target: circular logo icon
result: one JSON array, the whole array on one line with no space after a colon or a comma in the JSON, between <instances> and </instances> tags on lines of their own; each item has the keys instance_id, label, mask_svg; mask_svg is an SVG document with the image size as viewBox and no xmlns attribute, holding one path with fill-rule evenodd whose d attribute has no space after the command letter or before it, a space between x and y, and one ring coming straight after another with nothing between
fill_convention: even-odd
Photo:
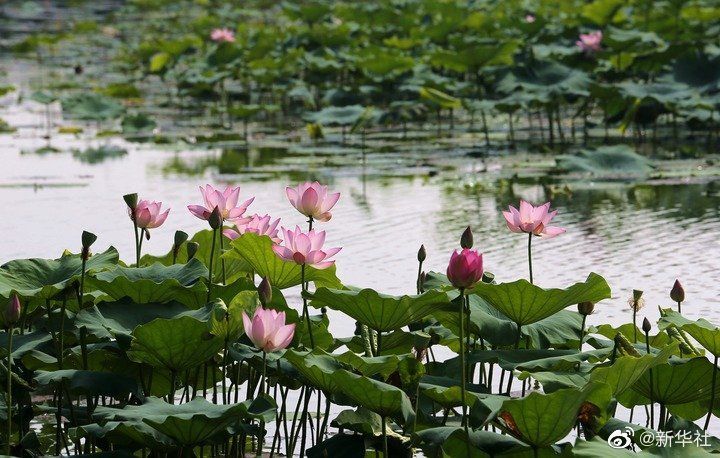
<instances>
[{"instance_id":1,"label":"circular logo icon","mask_svg":"<svg viewBox=\"0 0 720 458\"><path fill-rule=\"evenodd\" d=\"M608 437L607 442L610 447L617 449L621 449L629 447L632 443L632 439L634 432L631 427L626 427L623 429L619 429L612 432Z\"/></svg>"}]
</instances>

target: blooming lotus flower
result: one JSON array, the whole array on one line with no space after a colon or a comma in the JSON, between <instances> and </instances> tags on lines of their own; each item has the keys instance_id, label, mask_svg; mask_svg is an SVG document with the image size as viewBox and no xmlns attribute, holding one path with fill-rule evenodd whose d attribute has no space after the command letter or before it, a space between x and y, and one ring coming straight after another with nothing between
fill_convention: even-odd
<instances>
[{"instance_id":1,"label":"blooming lotus flower","mask_svg":"<svg viewBox=\"0 0 720 458\"><path fill-rule=\"evenodd\" d=\"M341 193L334 193L328 194L328 187L316 181L302 183L295 187L286 187L286 194L291 204L302 214L319 221L325 222L331 219L331 215L330 211L337 202Z\"/></svg>"},{"instance_id":2,"label":"blooming lotus flower","mask_svg":"<svg viewBox=\"0 0 720 458\"><path fill-rule=\"evenodd\" d=\"M465 248L458 252L456 249L451 256L446 273L451 284L457 288L468 288L480 281L483 275L483 260L482 255L478 251Z\"/></svg>"},{"instance_id":3,"label":"blooming lotus flower","mask_svg":"<svg viewBox=\"0 0 720 458\"><path fill-rule=\"evenodd\" d=\"M210 35L211 40L218 42L235 42L235 36L233 31L227 28L217 28L213 29Z\"/></svg>"},{"instance_id":4,"label":"blooming lotus flower","mask_svg":"<svg viewBox=\"0 0 720 458\"><path fill-rule=\"evenodd\" d=\"M249 221L243 224L237 224L236 228L223 230L224 235L232 240L236 239L241 235L250 232L255 234L268 236L275 244L280 243L281 240L278 236L278 231L277 227L280 221L279 218L272 221L270 215L261 216L256 214L251 217Z\"/></svg>"},{"instance_id":5,"label":"blooming lotus flower","mask_svg":"<svg viewBox=\"0 0 720 458\"><path fill-rule=\"evenodd\" d=\"M565 228L562 228L548 225L557 213L557 210L549 212L550 206L550 201L540 206L536 207L521 199L519 210L512 206L509 206L509 211L502 211L508 227L512 232L520 233L524 232L529 233L546 238L552 238L565 232Z\"/></svg>"},{"instance_id":6,"label":"blooming lotus flower","mask_svg":"<svg viewBox=\"0 0 720 458\"><path fill-rule=\"evenodd\" d=\"M596 52L601 50L601 42L603 38L603 32L598 30L599 31L594 31L587 34L580 34L579 39L576 44L583 52L587 53L591 53Z\"/></svg>"},{"instance_id":7,"label":"blooming lotus flower","mask_svg":"<svg viewBox=\"0 0 720 458\"><path fill-rule=\"evenodd\" d=\"M525 22L528 23L533 23L536 21L536 17L535 16L531 14L527 14L525 17Z\"/></svg>"},{"instance_id":8,"label":"blooming lotus flower","mask_svg":"<svg viewBox=\"0 0 720 458\"><path fill-rule=\"evenodd\" d=\"M341 248L322 249L325 239L325 231L316 232L311 230L305 234L297 225L294 231L283 228L281 228L284 236L284 246L280 245L276 245L272 247L274 252L282 259L302 265L305 264L318 269L324 269L334 264L334 260L328 260L333 256L339 252Z\"/></svg>"},{"instance_id":9,"label":"blooming lotus flower","mask_svg":"<svg viewBox=\"0 0 720 458\"><path fill-rule=\"evenodd\" d=\"M205 205L189 205L188 209L192 214L201 219L209 221L210 216L215 207L217 207L223 220L231 220L237 223L246 223L250 218L243 218L244 213L249 205L253 202L254 197L249 198L238 206L240 187L234 187L228 186L222 192L208 183L204 189L201 185L200 189Z\"/></svg>"},{"instance_id":10,"label":"blooming lotus flower","mask_svg":"<svg viewBox=\"0 0 720 458\"><path fill-rule=\"evenodd\" d=\"M284 312L278 312L275 310L258 307L255 311L252 321L243 310L242 315L245 333L257 348L265 352L271 352L286 348L291 342L293 338L295 329L295 324L285 324L286 318Z\"/></svg>"},{"instance_id":11,"label":"blooming lotus flower","mask_svg":"<svg viewBox=\"0 0 720 458\"><path fill-rule=\"evenodd\" d=\"M142 229L151 229L159 227L164 223L168 216L170 209L168 209L161 213L162 202L143 200L139 200L136 205L133 214L132 210L129 210L131 218L136 222L137 226Z\"/></svg>"}]
</instances>

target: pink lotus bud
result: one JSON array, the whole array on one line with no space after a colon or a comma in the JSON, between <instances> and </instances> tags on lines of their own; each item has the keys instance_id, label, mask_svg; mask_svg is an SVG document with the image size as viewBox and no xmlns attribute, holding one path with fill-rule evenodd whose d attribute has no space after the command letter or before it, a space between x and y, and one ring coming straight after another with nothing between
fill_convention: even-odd
<instances>
[{"instance_id":1,"label":"pink lotus bud","mask_svg":"<svg viewBox=\"0 0 720 458\"><path fill-rule=\"evenodd\" d=\"M265 277L263 277L260 283L257 288L258 293L260 302L262 306L266 306L272 299L272 288L269 280Z\"/></svg>"},{"instance_id":2,"label":"pink lotus bud","mask_svg":"<svg viewBox=\"0 0 720 458\"><path fill-rule=\"evenodd\" d=\"M481 280L483 273L483 265L482 254L478 253L477 250L464 249L460 252L454 251L449 262L446 273L449 280L454 287L464 289L469 288Z\"/></svg>"},{"instance_id":3,"label":"pink lotus bud","mask_svg":"<svg viewBox=\"0 0 720 458\"><path fill-rule=\"evenodd\" d=\"M270 352L286 348L292 341L295 329L295 324L285 324L285 313L259 307L255 311L252 321L243 310L242 314L244 329L245 333L257 348L266 352Z\"/></svg>"},{"instance_id":4,"label":"pink lotus bud","mask_svg":"<svg viewBox=\"0 0 720 458\"><path fill-rule=\"evenodd\" d=\"M302 214L315 220L325 222L331 219L332 216L330 212L339 199L341 193L334 193L328 194L328 187L316 181L303 183L294 188L290 187L286 187L286 194L291 204Z\"/></svg>"},{"instance_id":5,"label":"pink lotus bud","mask_svg":"<svg viewBox=\"0 0 720 458\"><path fill-rule=\"evenodd\" d=\"M685 294L684 289L679 281L676 279L672 288L670 292L670 297L673 301L678 303L683 302L685 298Z\"/></svg>"},{"instance_id":6,"label":"pink lotus bud","mask_svg":"<svg viewBox=\"0 0 720 458\"><path fill-rule=\"evenodd\" d=\"M5 312L4 317L6 324L11 325L15 324L20 319L22 308L20 300L17 294L13 294L8 303Z\"/></svg>"}]
</instances>

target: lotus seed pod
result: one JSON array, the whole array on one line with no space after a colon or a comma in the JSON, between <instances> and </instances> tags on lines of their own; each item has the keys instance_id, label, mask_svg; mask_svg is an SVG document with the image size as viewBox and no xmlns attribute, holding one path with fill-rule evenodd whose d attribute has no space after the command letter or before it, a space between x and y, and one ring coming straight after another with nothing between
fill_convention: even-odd
<instances>
[{"instance_id":1,"label":"lotus seed pod","mask_svg":"<svg viewBox=\"0 0 720 458\"><path fill-rule=\"evenodd\" d=\"M642 298L643 292L643 291L634 289L633 292L633 299L636 303L637 302Z\"/></svg>"},{"instance_id":2,"label":"lotus seed pod","mask_svg":"<svg viewBox=\"0 0 720 458\"><path fill-rule=\"evenodd\" d=\"M685 298L685 294L684 289L678 279L676 279L672 288L670 292L670 298L675 302L683 302Z\"/></svg>"},{"instance_id":3,"label":"lotus seed pod","mask_svg":"<svg viewBox=\"0 0 720 458\"><path fill-rule=\"evenodd\" d=\"M81 237L82 247L88 249L92 246L93 243L97 240L97 236L96 235L92 233L87 231L83 231Z\"/></svg>"},{"instance_id":4,"label":"lotus seed pod","mask_svg":"<svg viewBox=\"0 0 720 458\"><path fill-rule=\"evenodd\" d=\"M130 209L134 211L137 206L138 200L138 194L136 193L130 193L132 194L127 194L123 196L123 198L125 202Z\"/></svg>"},{"instance_id":5,"label":"lotus seed pod","mask_svg":"<svg viewBox=\"0 0 720 458\"><path fill-rule=\"evenodd\" d=\"M199 248L199 244L196 242L190 242L186 245L187 255L188 261L194 258Z\"/></svg>"},{"instance_id":6,"label":"lotus seed pod","mask_svg":"<svg viewBox=\"0 0 720 458\"><path fill-rule=\"evenodd\" d=\"M179 248L182 244L188 240L188 234L185 232L181 230L177 230L175 233L174 238L174 246L175 250L179 249Z\"/></svg>"},{"instance_id":7,"label":"lotus seed pod","mask_svg":"<svg viewBox=\"0 0 720 458\"><path fill-rule=\"evenodd\" d=\"M587 316L593 313L595 304L593 302L589 301L585 301L578 304L578 312L583 315Z\"/></svg>"},{"instance_id":8,"label":"lotus seed pod","mask_svg":"<svg viewBox=\"0 0 720 458\"><path fill-rule=\"evenodd\" d=\"M465 249L469 249L472 248L474 242L473 239L473 235L470 226L468 226L462 234L461 236L460 243L461 247Z\"/></svg>"}]
</instances>

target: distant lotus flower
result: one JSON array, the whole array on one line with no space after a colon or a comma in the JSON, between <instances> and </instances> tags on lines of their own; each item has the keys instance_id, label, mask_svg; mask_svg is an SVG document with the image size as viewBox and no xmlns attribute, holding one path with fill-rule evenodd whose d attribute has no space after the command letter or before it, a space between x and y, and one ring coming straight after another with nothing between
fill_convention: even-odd
<instances>
[{"instance_id":1,"label":"distant lotus flower","mask_svg":"<svg viewBox=\"0 0 720 458\"><path fill-rule=\"evenodd\" d=\"M328 194L328 187L316 181L314 182L307 182L300 184L296 187L286 187L286 193L289 200L294 207L302 214L319 221L325 222L331 219L331 215L330 211L337 202L341 193L334 193Z\"/></svg>"},{"instance_id":2,"label":"distant lotus flower","mask_svg":"<svg viewBox=\"0 0 720 458\"><path fill-rule=\"evenodd\" d=\"M219 42L235 42L235 36L233 31L227 28L217 28L211 31L210 37L212 41Z\"/></svg>"},{"instance_id":3,"label":"distant lotus flower","mask_svg":"<svg viewBox=\"0 0 720 458\"><path fill-rule=\"evenodd\" d=\"M161 213L162 202L151 201L147 200L139 200L134 210L134 219L140 229L151 229L159 227L164 223L168 216L170 209L168 209Z\"/></svg>"},{"instance_id":4,"label":"distant lotus flower","mask_svg":"<svg viewBox=\"0 0 720 458\"><path fill-rule=\"evenodd\" d=\"M256 214L251 217L249 221L243 224L236 225L236 228L226 229L222 233L231 240L237 239L240 235L250 232L260 235L266 235L276 244L281 242L281 240L278 236L278 231L277 227L280 221L279 218L272 221L270 215L261 216Z\"/></svg>"},{"instance_id":5,"label":"distant lotus flower","mask_svg":"<svg viewBox=\"0 0 720 458\"><path fill-rule=\"evenodd\" d=\"M446 273L451 284L457 288L469 288L482 279L483 273L483 260L482 255L476 250L465 248L458 252L456 249L451 256Z\"/></svg>"},{"instance_id":6,"label":"distant lotus flower","mask_svg":"<svg viewBox=\"0 0 720 458\"><path fill-rule=\"evenodd\" d=\"M579 40L575 42L580 49L586 53L591 53L596 52L601 50L601 42L603 38L603 32L598 30L599 31L594 31L587 34L579 34Z\"/></svg>"},{"instance_id":7,"label":"distant lotus flower","mask_svg":"<svg viewBox=\"0 0 720 458\"><path fill-rule=\"evenodd\" d=\"M528 23L533 23L536 21L536 17L535 16L531 14L527 14L525 17L525 22Z\"/></svg>"},{"instance_id":8,"label":"distant lotus flower","mask_svg":"<svg viewBox=\"0 0 720 458\"><path fill-rule=\"evenodd\" d=\"M252 321L243 310L242 315L245 333L257 348L265 352L271 352L286 348L292 341L295 329L295 324L285 324L286 318L284 312L280 312L270 309L265 309L258 307L255 311Z\"/></svg>"},{"instance_id":9,"label":"distant lotus flower","mask_svg":"<svg viewBox=\"0 0 720 458\"><path fill-rule=\"evenodd\" d=\"M192 214L201 219L209 221L211 213L215 207L218 207L223 220L229 220L234 221L239 224L249 221L249 218L243 218L244 213L249 205L253 202L254 197L249 198L238 206L240 187L234 187L228 186L222 192L208 183L204 189L201 185L200 189L205 205L189 205L188 208Z\"/></svg>"},{"instance_id":10,"label":"distant lotus flower","mask_svg":"<svg viewBox=\"0 0 720 458\"><path fill-rule=\"evenodd\" d=\"M536 207L521 199L519 210L512 206L509 206L509 211L502 211L508 227L512 232L520 233L524 232L529 233L546 238L552 238L567 231L563 228L548 225L557 213L557 210L549 212L550 206L550 201L544 204Z\"/></svg>"},{"instance_id":11,"label":"distant lotus flower","mask_svg":"<svg viewBox=\"0 0 720 458\"><path fill-rule=\"evenodd\" d=\"M281 258L287 261L294 262L300 265L306 264L317 269L324 269L334 265L334 260L328 260L333 256L339 252L342 248L331 248L322 250L325 239L325 231L315 232L313 229L308 232L303 232L298 225L294 231L282 228L284 239L284 245L277 245L273 246L274 252Z\"/></svg>"}]
</instances>

